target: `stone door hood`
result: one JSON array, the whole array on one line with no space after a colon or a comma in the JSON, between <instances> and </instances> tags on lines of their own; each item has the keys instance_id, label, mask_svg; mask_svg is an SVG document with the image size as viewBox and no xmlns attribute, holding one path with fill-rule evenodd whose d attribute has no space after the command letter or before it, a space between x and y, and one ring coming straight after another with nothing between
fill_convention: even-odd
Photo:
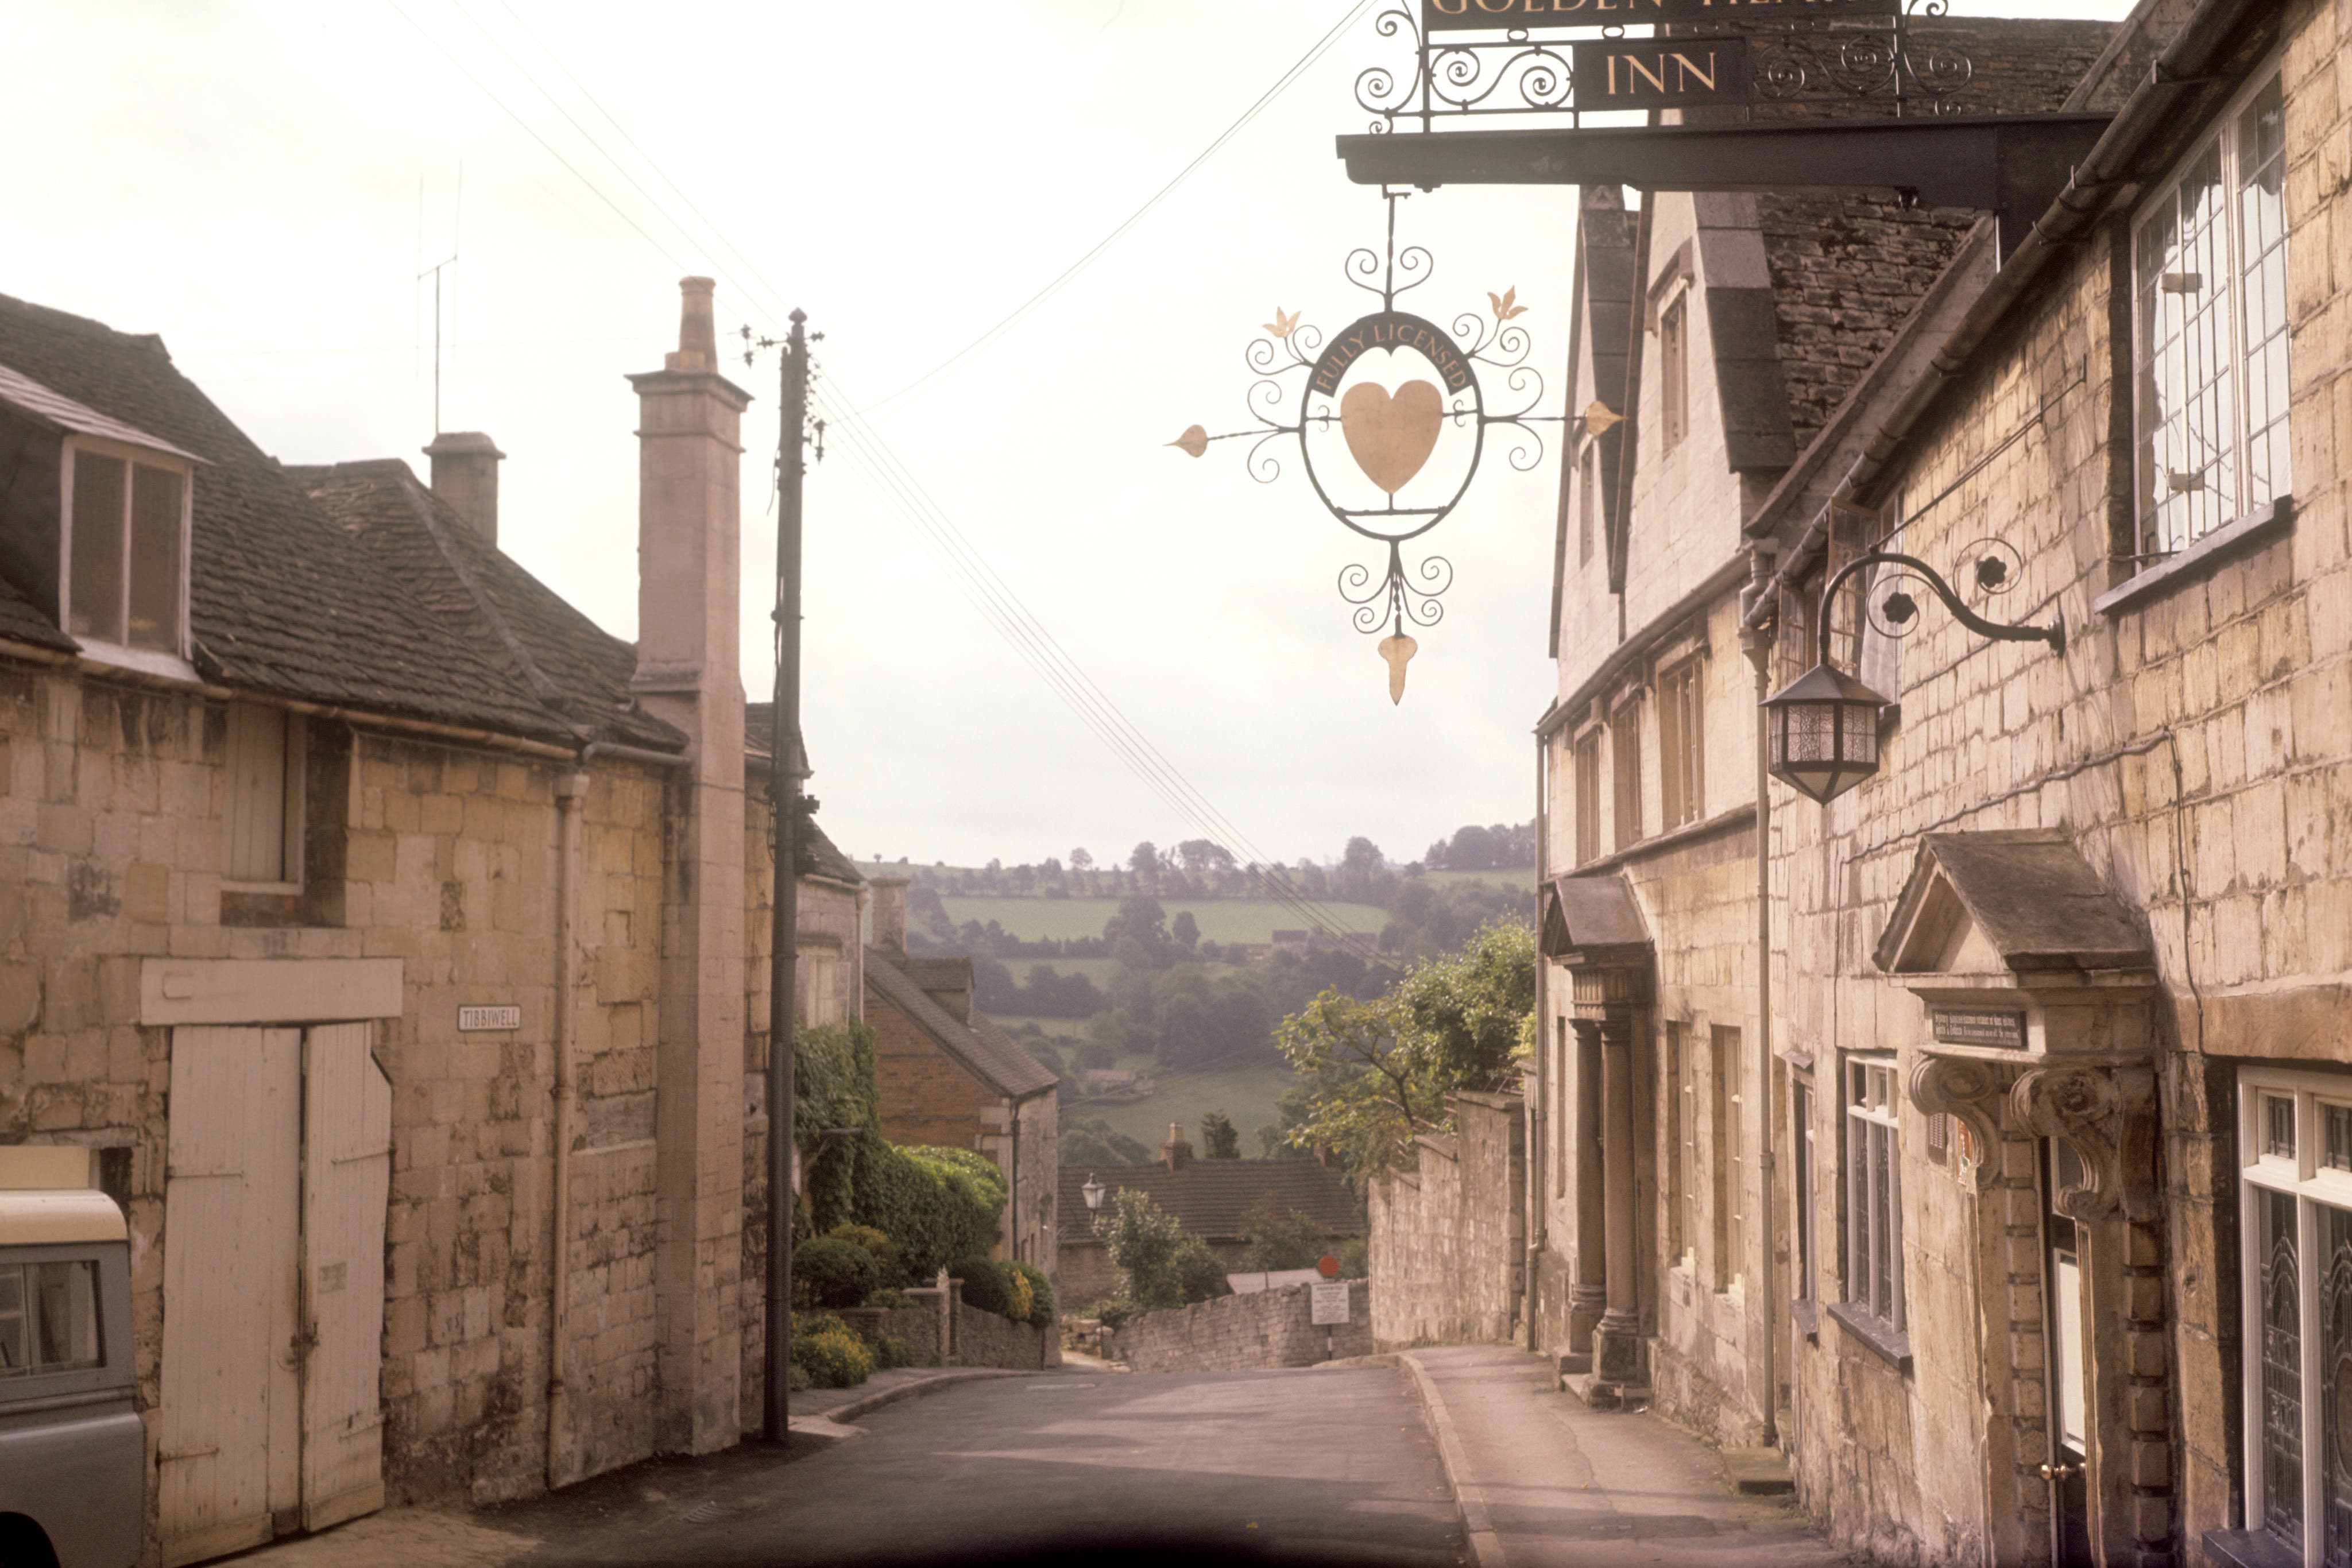
<instances>
[{"instance_id":1,"label":"stone door hood","mask_svg":"<svg viewBox=\"0 0 2352 1568\"><path fill-rule=\"evenodd\" d=\"M1874 951L1876 965L1928 1005L1931 1051L2005 1058L2045 1054L2137 1056L2147 1052L2152 1040L2149 1008L2158 982L2154 951L2132 911L2116 898L2063 833L2045 829L1926 835L1904 892Z\"/></svg>"},{"instance_id":2,"label":"stone door hood","mask_svg":"<svg viewBox=\"0 0 2352 1568\"><path fill-rule=\"evenodd\" d=\"M1543 886L1540 901L1540 946L1543 956L1573 966L1614 967L1647 964L1653 955L1653 944L1633 892L1622 874L1556 877Z\"/></svg>"}]
</instances>

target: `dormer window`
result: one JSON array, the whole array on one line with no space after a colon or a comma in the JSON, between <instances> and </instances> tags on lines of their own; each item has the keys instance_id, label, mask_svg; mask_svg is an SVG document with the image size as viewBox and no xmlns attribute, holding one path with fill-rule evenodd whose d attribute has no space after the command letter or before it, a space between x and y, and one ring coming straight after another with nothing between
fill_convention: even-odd
<instances>
[{"instance_id":1,"label":"dormer window","mask_svg":"<svg viewBox=\"0 0 2352 1568\"><path fill-rule=\"evenodd\" d=\"M60 597L67 608L66 631L79 642L179 657L184 653L191 473L187 465L138 448L77 436L68 443L64 470L65 578Z\"/></svg>"}]
</instances>

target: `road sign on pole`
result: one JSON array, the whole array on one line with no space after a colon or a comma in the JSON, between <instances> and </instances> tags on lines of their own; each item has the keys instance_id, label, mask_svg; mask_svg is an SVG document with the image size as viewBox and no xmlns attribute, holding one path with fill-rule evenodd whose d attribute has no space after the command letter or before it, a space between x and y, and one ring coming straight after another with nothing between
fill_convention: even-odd
<instances>
[{"instance_id":1,"label":"road sign on pole","mask_svg":"<svg viewBox=\"0 0 2352 1568\"><path fill-rule=\"evenodd\" d=\"M1335 1281L1318 1281L1310 1284L1310 1326L1344 1326L1349 1321L1350 1291L1349 1282Z\"/></svg>"}]
</instances>

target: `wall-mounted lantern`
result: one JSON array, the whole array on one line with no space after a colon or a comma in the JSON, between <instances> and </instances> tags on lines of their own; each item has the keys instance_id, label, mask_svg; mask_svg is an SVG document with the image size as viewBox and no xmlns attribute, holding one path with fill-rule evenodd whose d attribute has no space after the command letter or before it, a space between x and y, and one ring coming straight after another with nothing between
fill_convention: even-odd
<instances>
[{"instance_id":1,"label":"wall-mounted lantern","mask_svg":"<svg viewBox=\"0 0 2352 1568\"><path fill-rule=\"evenodd\" d=\"M1874 606L1881 630L1892 636L1905 635L1918 614L1917 602L1898 585L1909 578L1931 590L1962 624L1988 640L2043 642L2063 653L2063 625L2039 627L1994 623L1973 612L1934 569L1912 556L1873 550L1849 562L1830 578L1821 597L1816 666L1766 700L1769 773L1801 793L1824 804L1875 773L1879 761L1879 716L1888 700L1859 680L1836 669L1831 660L1832 607L1837 591L1856 572L1880 564L1899 568L1895 575L1876 587L1885 591ZM2001 558L2007 547L1997 547L1974 567L1975 581L1988 593L2000 593L2013 584L2011 567Z\"/></svg>"}]
</instances>

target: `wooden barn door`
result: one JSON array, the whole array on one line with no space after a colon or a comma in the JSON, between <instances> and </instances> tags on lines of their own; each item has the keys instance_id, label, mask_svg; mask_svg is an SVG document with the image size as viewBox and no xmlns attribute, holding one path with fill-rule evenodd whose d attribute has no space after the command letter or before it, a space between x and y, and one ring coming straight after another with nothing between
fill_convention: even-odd
<instances>
[{"instance_id":1,"label":"wooden barn door","mask_svg":"<svg viewBox=\"0 0 2352 1568\"><path fill-rule=\"evenodd\" d=\"M299 1249L301 1035L293 1029L181 1027L174 1031L172 1058L163 1261L163 1316L158 1422L160 1532L166 1568L267 1542L299 1499L299 1334L295 1280Z\"/></svg>"},{"instance_id":2,"label":"wooden barn door","mask_svg":"<svg viewBox=\"0 0 2352 1568\"><path fill-rule=\"evenodd\" d=\"M383 1506L380 1401L383 1239L390 1160L390 1088L369 1051L372 1025L341 1024L310 1029L179 1027L173 1033L164 1238L159 1521L165 1568L215 1557L298 1529L317 1530Z\"/></svg>"},{"instance_id":3,"label":"wooden barn door","mask_svg":"<svg viewBox=\"0 0 2352 1568\"><path fill-rule=\"evenodd\" d=\"M391 1155L391 1088L370 1051L371 1025L350 1023L311 1029L307 1037L304 1145L302 1307L309 1354L302 1388L302 1525L308 1531L320 1529L383 1507L381 1374L383 1309L383 1241Z\"/></svg>"}]
</instances>

